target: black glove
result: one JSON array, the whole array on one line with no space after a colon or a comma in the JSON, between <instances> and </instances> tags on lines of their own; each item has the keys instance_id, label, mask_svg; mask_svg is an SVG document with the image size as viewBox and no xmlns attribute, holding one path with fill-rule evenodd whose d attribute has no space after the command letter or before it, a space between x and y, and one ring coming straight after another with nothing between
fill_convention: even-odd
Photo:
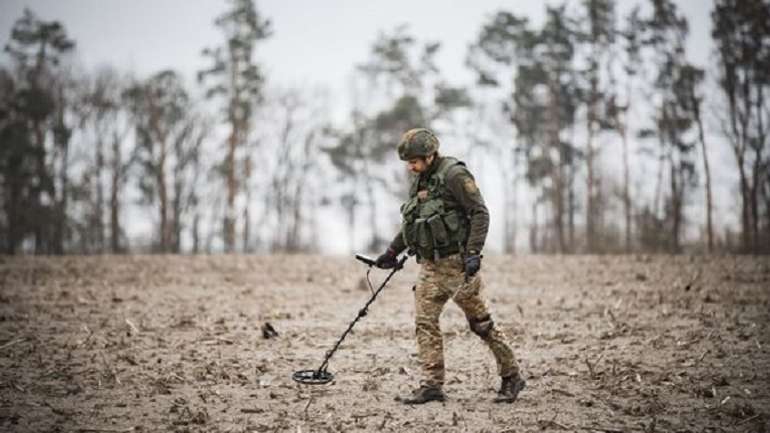
<instances>
[{"instance_id":1,"label":"black glove","mask_svg":"<svg viewBox=\"0 0 770 433\"><path fill-rule=\"evenodd\" d=\"M389 269L393 268L398 264L397 259L397 253L392 249L388 247L387 251L378 257L375 262L376 266L382 269Z\"/></svg>"},{"instance_id":2,"label":"black glove","mask_svg":"<svg viewBox=\"0 0 770 433\"><path fill-rule=\"evenodd\" d=\"M473 252L464 259L465 270L466 280L470 279L472 277L480 270L481 264L481 256L477 253Z\"/></svg>"}]
</instances>

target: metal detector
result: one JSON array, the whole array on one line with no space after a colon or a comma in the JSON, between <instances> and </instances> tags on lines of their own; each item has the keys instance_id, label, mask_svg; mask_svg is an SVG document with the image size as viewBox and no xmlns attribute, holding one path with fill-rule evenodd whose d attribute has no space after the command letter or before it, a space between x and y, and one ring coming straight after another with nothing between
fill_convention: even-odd
<instances>
[{"instance_id":1,"label":"metal detector","mask_svg":"<svg viewBox=\"0 0 770 433\"><path fill-rule=\"evenodd\" d=\"M363 255L357 254L355 258L369 266L366 276L367 282L372 292L372 296L367 302L334 345L331 350L327 351L323 361L318 369L314 370L301 370L293 373L292 378L296 382L307 385L311 385L326 384L334 379L334 374L327 371L328 363L343 341L357 322L357 321L367 315L367 309L375 300L377 296L383 289L394 274L401 269L408 258L406 254L399 260L377 290L373 289L369 275L373 266L376 266L376 261L369 257Z\"/></svg>"}]
</instances>

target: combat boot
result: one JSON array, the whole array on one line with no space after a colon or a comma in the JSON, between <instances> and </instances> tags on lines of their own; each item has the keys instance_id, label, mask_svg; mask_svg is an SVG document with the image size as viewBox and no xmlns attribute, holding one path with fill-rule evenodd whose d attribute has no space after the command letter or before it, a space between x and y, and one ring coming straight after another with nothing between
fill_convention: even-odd
<instances>
[{"instance_id":1,"label":"combat boot","mask_svg":"<svg viewBox=\"0 0 770 433\"><path fill-rule=\"evenodd\" d=\"M445 401L446 397L441 388L433 386L424 386L424 385L407 395L396 397L396 401L400 401L402 403L411 405L422 404L432 401Z\"/></svg>"},{"instance_id":2,"label":"combat boot","mask_svg":"<svg viewBox=\"0 0 770 433\"><path fill-rule=\"evenodd\" d=\"M513 403L517 398L519 393L525 388L526 384L525 380L518 375L511 376L502 378L501 387L496 398L494 400L495 403Z\"/></svg>"}]
</instances>

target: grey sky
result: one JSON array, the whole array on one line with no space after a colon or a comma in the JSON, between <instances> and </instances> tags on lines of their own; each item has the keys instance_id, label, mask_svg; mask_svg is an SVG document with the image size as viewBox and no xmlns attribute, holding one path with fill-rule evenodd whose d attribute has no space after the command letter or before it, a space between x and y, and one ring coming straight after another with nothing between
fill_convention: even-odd
<instances>
[{"instance_id":1,"label":"grey sky","mask_svg":"<svg viewBox=\"0 0 770 433\"><path fill-rule=\"evenodd\" d=\"M257 2L259 12L273 21L274 36L257 49L257 56L266 68L271 83L287 85L326 85L338 91L355 64L366 59L369 46L379 30L390 30L403 23L407 23L419 40L437 40L443 43L438 62L446 77L457 84L473 79L463 64L468 43L474 39L486 17L501 9L528 16L535 22L542 21L544 5L538 1L515 2L499 0L455 1L412 1L400 0L378 1L340 0L317 1L303 0L287 1L271 0ZM88 67L107 63L143 75L166 68L173 68L190 77L205 64L200 55L201 48L220 44L221 36L211 22L226 8L226 2L206 0L3 0L0 4L0 33L3 43L7 40L12 24L21 14L24 7L29 7L45 20L59 19L78 44L78 58ZM710 18L711 1L692 0L676 2L690 21L689 56L701 66L706 62L710 47ZM619 0L620 13L643 1ZM579 1L567 2L572 7L578 7Z\"/></svg>"}]
</instances>

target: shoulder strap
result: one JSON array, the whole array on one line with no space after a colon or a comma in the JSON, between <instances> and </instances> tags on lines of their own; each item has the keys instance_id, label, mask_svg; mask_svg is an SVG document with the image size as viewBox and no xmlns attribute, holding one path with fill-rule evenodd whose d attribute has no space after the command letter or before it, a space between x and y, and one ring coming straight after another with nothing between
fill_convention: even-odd
<instances>
[{"instance_id":1,"label":"shoulder strap","mask_svg":"<svg viewBox=\"0 0 770 433\"><path fill-rule=\"evenodd\" d=\"M419 184L419 177L417 176L412 182L412 183L409 190L409 197L411 198L417 195Z\"/></svg>"},{"instance_id":2,"label":"shoulder strap","mask_svg":"<svg viewBox=\"0 0 770 433\"><path fill-rule=\"evenodd\" d=\"M454 167L459 165L460 166L465 167L465 163L453 157L445 157L441 164L438 168L435 175L438 179L437 185L444 185L446 177L449 171Z\"/></svg>"}]
</instances>

